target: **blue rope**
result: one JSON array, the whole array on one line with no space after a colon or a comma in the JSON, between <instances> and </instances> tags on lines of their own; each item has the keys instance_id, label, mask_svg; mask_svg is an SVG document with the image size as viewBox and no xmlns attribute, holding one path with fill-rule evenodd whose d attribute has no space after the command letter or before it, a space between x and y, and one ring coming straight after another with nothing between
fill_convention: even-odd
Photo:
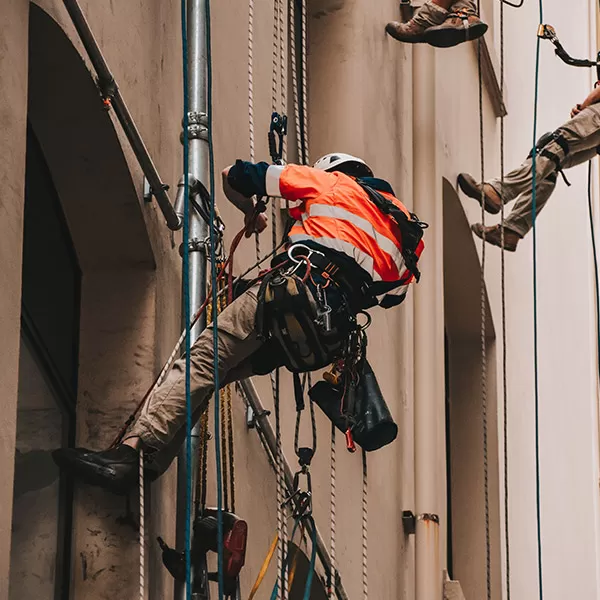
<instances>
[{"instance_id":1,"label":"blue rope","mask_svg":"<svg viewBox=\"0 0 600 600\"><path fill-rule=\"evenodd\" d=\"M223 600L224 596L223 524L223 484L221 456L220 396L218 346L218 321L217 308L218 304L217 267L216 245L217 241L214 224L216 220L215 191L215 172L214 149L212 119L212 51L211 30L211 9L210 0L205 0L206 45L207 59L207 113L209 158L210 196L210 246L213 318L213 330L214 402L214 434L216 467L217 509L218 569L218 600Z\"/></svg>"},{"instance_id":2,"label":"blue rope","mask_svg":"<svg viewBox=\"0 0 600 600\"><path fill-rule=\"evenodd\" d=\"M185 0L181 0L182 55L183 83L183 156L184 190L183 245L183 294L185 334L185 389L186 411L186 446L185 444L187 476L185 514L185 572L186 594L187 600L191 600L192 595L191 576L191 520L192 498L192 474L191 470L192 456L192 440L191 436L192 426L191 387L190 369L191 333L190 323L191 319L190 299L189 264L189 151L188 126L189 122L188 70L187 8Z\"/></svg>"},{"instance_id":3,"label":"blue rope","mask_svg":"<svg viewBox=\"0 0 600 600\"><path fill-rule=\"evenodd\" d=\"M539 599L543 600L543 573L541 527L541 495L540 472L540 443L539 420L539 379L538 356L538 314L537 279L537 234L536 230L537 194L537 174L536 170L537 148L537 130L539 95L540 54L541 39L538 35L536 50L535 81L534 115L533 124L532 185L533 231L533 298L534 340L534 365L535 387L535 452L536 474L536 509L537 531L538 574L539 590ZM543 0L539 0L539 14L540 24L544 23L543 12Z\"/></svg>"}]
</instances>

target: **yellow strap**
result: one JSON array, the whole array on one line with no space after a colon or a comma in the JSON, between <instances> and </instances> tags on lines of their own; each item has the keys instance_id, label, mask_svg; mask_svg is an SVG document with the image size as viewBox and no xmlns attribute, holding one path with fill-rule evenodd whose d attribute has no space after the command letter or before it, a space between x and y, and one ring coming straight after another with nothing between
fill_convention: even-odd
<instances>
[{"instance_id":1,"label":"yellow strap","mask_svg":"<svg viewBox=\"0 0 600 600\"><path fill-rule=\"evenodd\" d=\"M249 596L247 600L252 600L256 594L265 576L277 547L278 539L278 535L276 534L273 540L269 550L257 577Z\"/></svg>"}]
</instances>

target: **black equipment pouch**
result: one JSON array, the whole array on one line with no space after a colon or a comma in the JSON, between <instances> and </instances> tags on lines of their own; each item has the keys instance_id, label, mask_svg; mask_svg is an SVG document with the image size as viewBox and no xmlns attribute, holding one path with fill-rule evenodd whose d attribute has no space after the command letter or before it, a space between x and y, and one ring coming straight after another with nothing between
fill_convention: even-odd
<instances>
[{"instance_id":1,"label":"black equipment pouch","mask_svg":"<svg viewBox=\"0 0 600 600\"><path fill-rule=\"evenodd\" d=\"M347 406L346 401L350 384L343 377L338 386L322 380L317 383L309 390L309 396L323 411L339 430L345 433L350 428L355 442L367 452L375 451L393 442L397 438L398 428L384 399L370 364L365 359L359 382L355 389L353 406ZM340 410L343 402L345 410Z\"/></svg>"},{"instance_id":2,"label":"black equipment pouch","mask_svg":"<svg viewBox=\"0 0 600 600\"><path fill-rule=\"evenodd\" d=\"M423 230L427 228L428 224L420 221L416 215L411 213L410 218L390 200L377 191L372 188L359 179L355 180L368 195L370 199L377 207L381 212L391 217L396 223L400 229L402 239L400 240L402 249L401 253L404 259L406 267L414 276L417 283L420 279L420 273L417 265L419 257L416 253L423 236Z\"/></svg>"},{"instance_id":3,"label":"black equipment pouch","mask_svg":"<svg viewBox=\"0 0 600 600\"><path fill-rule=\"evenodd\" d=\"M298 276L286 273L279 269L267 275L263 280L258 295L258 306L256 318L256 329L259 335L266 343L269 354L277 356L277 361L294 373L310 372L325 367L338 357L342 350L352 322L349 314L334 314L332 320L333 327L325 328L320 320L317 302L309 286ZM267 365L254 364L257 373L264 372ZM263 361L266 357L260 352Z\"/></svg>"}]
</instances>

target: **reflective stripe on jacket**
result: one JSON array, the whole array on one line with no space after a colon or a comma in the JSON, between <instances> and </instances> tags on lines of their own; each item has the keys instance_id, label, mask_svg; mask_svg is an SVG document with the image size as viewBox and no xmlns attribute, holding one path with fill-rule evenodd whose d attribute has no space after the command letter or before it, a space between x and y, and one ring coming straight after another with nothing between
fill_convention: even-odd
<instances>
[{"instance_id":1,"label":"reflective stripe on jacket","mask_svg":"<svg viewBox=\"0 0 600 600\"><path fill-rule=\"evenodd\" d=\"M355 180L340 172L327 172L304 166L269 166L266 175L267 196L280 197L299 204L290 208L290 214L296 221L290 232L290 241L295 242L310 241L347 255L366 271L373 282L397 283L398 287L388 292L397 296L403 296L414 276L406 269L401 252L401 234L399 228L392 218L382 213ZM401 202L390 193L379 191L408 215L408 211Z\"/></svg>"}]
</instances>

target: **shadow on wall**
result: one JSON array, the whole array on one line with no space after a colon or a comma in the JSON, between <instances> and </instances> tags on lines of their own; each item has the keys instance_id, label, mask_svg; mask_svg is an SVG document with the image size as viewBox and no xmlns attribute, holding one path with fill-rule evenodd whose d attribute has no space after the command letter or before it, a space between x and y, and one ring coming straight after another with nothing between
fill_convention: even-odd
<instances>
[{"instance_id":1,"label":"shadow on wall","mask_svg":"<svg viewBox=\"0 0 600 600\"><path fill-rule=\"evenodd\" d=\"M31 3L30 14L29 95L28 118L43 150L70 227L82 270L100 268L142 266L153 267L151 248L134 184L117 135L108 112L104 109L94 80L81 57L59 25L45 11Z\"/></svg>"},{"instance_id":2,"label":"shadow on wall","mask_svg":"<svg viewBox=\"0 0 600 600\"><path fill-rule=\"evenodd\" d=\"M448 564L451 578L459 581L466 598L486 597L486 541L482 369L481 309L481 267L473 236L457 193L450 182L443 180L444 240L444 282L446 345L446 399L448 538ZM498 390L496 382L495 333L487 295L485 290L486 325L486 386L487 390L489 507L491 550L492 599L500 600L502 593L500 556L501 534L499 499L498 432L497 411Z\"/></svg>"}]
</instances>

